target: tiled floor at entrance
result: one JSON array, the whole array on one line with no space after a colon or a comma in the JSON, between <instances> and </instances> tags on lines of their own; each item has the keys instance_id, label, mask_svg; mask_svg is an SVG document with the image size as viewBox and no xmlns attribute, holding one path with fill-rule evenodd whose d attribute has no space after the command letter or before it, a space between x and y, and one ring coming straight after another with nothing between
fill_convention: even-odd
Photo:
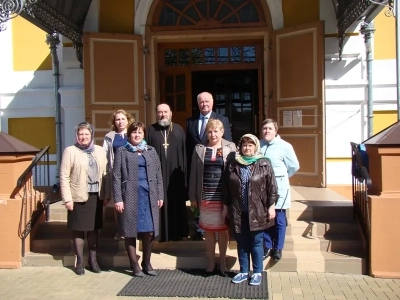
<instances>
[{"instance_id":1,"label":"tiled floor at entrance","mask_svg":"<svg viewBox=\"0 0 400 300\"><path fill-rule=\"evenodd\" d=\"M176 298L152 298L116 297L117 294L130 279L130 275L120 268L96 274L87 271L84 276L77 276L71 269L60 267L26 267L21 269L11 270L0 270L0 299L9 300L74 300L78 299L121 300L127 299L131 300L140 299L152 300L159 299L178 299ZM344 299L373 300L400 299L400 280L384 279L378 279L362 275L350 275L327 273L311 273L273 272L269 274L269 295L271 300L288 300L307 299L311 300L326 299ZM193 300L197 300L201 298L189 298Z\"/></svg>"}]
</instances>

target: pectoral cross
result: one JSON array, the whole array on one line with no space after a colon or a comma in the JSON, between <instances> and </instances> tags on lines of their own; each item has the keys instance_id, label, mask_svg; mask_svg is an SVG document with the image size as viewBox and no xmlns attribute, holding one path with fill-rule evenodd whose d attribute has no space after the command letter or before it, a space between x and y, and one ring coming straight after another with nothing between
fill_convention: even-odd
<instances>
[{"instance_id":1,"label":"pectoral cross","mask_svg":"<svg viewBox=\"0 0 400 300\"><path fill-rule=\"evenodd\" d=\"M167 141L168 135L165 135L164 138L164 144L162 144L164 147L165 151L165 155L167 155L167 149L169 145Z\"/></svg>"},{"instance_id":2,"label":"pectoral cross","mask_svg":"<svg viewBox=\"0 0 400 300\"><path fill-rule=\"evenodd\" d=\"M165 129L163 134L163 131L160 131L164 139L164 144L161 145L163 146L165 151L165 155L167 156L167 149L169 145L167 140L170 132L169 130L168 134L166 130Z\"/></svg>"},{"instance_id":3,"label":"pectoral cross","mask_svg":"<svg viewBox=\"0 0 400 300\"><path fill-rule=\"evenodd\" d=\"M167 142L166 138L165 141L165 143L161 145L165 146L164 147L164 148L166 152L169 145Z\"/></svg>"}]
</instances>

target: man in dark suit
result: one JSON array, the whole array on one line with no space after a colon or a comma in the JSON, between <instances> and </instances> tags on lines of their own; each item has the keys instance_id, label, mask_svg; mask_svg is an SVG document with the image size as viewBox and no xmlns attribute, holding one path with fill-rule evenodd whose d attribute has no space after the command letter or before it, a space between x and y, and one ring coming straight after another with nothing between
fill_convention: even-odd
<instances>
[{"instance_id":1,"label":"man in dark suit","mask_svg":"<svg viewBox=\"0 0 400 300\"><path fill-rule=\"evenodd\" d=\"M197 101L200 112L199 115L193 116L187 119L186 124L186 142L187 164L187 174L190 174L191 160L194 149L197 144L202 144L206 142L208 138L205 132L205 127L207 123L210 119L216 119L220 120L223 124L224 128L224 133L223 138L228 141L232 142L232 136L229 122L228 118L224 116L212 111L213 103L213 98L211 94L207 92L201 92L197 97ZM198 216L196 219L196 234L195 239L202 240L202 230L198 226Z\"/></svg>"}]
</instances>

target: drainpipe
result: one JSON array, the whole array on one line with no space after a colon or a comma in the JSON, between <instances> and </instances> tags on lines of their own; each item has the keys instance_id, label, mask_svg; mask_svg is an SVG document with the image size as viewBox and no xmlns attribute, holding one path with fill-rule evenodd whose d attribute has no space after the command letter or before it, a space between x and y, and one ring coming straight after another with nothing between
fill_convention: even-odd
<instances>
[{"instance_id":1,"label":"drainpipe","mask_svg":"<svg viewBox=\"0 0 400 300\"><path fill-rule=\"evenodd\" d=\"M372 45L371 41L372 41L373 34L375 30L373 23L362 23L360 32L364 35L364 40L366 51L366 55L367 77L368 86L367 103L367 116L368 134L368 138L373 135L373 79L372 74L373 66Z\"/></svg>"},{"instance_id":2,"label":"drainpipe","mask_svg":"<svg viewBox=\"0 0 400 300\"><path fill-rule=\"evenodd\" d=\"M56 173L57 183L53 186L52 191L56 194L59 190L59 176L61 160L62 151L61 134L61 98L59 92L60 83L59 80L60 76L59 71L59 61L57 51L57 47L60 42L58 33L46 34L46 42L49 46L52 58L53 65L54 87L55 110L56 138L56 155L57 171Z\"/></svg>"}]
</instances>

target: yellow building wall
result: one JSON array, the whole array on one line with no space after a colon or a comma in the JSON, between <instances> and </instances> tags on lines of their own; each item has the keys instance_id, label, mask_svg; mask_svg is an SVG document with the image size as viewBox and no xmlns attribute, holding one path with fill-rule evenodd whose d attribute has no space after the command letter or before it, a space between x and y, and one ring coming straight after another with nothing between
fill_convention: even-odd
<instances>
[{"instance_id":1,"label":"yellow building wall","mask_svg":"<svg viewBox=\"0 0 400 300\"><path fill-rule=\"evenodd\" d=\"M374 20L374 25L376 30L374 34L374 58L379 60L388 59L395 59L396 57L395 27L395 19L393 16L389 17L385 16L386 7L380 13Z\"/></svg>"},{"instance_id":2,"label":"yellow building wall","mask_svg":"<svg viewBox=\"0 0 400 300\"><path fill-rule=\"evenodd\" d=\"M373 134L375 134L381 131L398 121L397 111L393 110L387 110L385 111L374 111L373 114L374 114L373 121Z\"/></svg>"},{"instance_id":3,"label":"yellow building wall","mask_svg":"<svg viewBox=\"0 0 400 300\"><path fill-rule=\"evenodd\" d=\"M17 17L12 20L12 35L13 57L13 67L14 71L25 71L48 70L52 70L52 62L49 48L45 41L46 39L46 33L33 24L21 17Z\"/></svg>"},{"instance_id":4,"label":"yellow building wall","mask_svg":"<svg viewBox=\"0 0 400 300\"><path fill-rule=\"evenodd\" d=\"M118 33L133 34L134 32L135 1L131 0L118 0L118 5L116 5L116 0L100 0L99 7L100 5L99 20L99 31L107 33Z\"/></svg>"},{"instance_id":5,"label":"yellow building wall","mask_svg":"<svg viewBox=\"0 0 400 300\"><path fill-rule=\"evenodd\" d=\"M305 1L295 0L283 0L282 5L284 20L284 27L289 27L297 25L315 22L320 20L319 9L320 7L319 0L309 0ZM330 2L325 5L332 5L332 3Z\"/></svg>"},{"instance_id":6,"label":"yellow building wall","mask_svg":"<svg viewBox=\"0 0 400 300\"><path fill-rule=\"evenodd\" d=\"M8 118L8 134L39 149L41 149L46 146L50 145L49 154L56 154L56 138L55 134L56 130L55 125L55 117L37 117L35 118Z\"/></svg>"}]
</instances>

